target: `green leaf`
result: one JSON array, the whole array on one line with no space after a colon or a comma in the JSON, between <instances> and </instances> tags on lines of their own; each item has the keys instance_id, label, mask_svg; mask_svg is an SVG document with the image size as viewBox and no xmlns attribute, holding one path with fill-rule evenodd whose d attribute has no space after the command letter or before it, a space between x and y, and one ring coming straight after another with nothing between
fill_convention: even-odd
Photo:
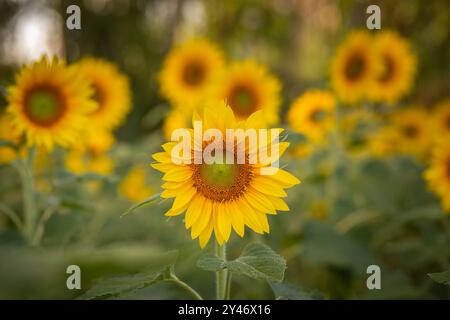
<instances>
[{"instance_id":1,"label":"green leaf","mask_svg":"<svg viewBox=\"0 0 450 320\"><path fill-rule=\"evenodd\" d=\"M154 202L160 198L161 192L150 197L139 203L132 206L123 213L122 213L121 217L122 217L131 213L137 209L143 206L150 204Z\"/></svg>"},{"instance_id":2,"label":"green leaf","mask_svg":"<svg viewBox=\"0 0 450 320\"><path fill-rule=\"evenodd\" d=\"M127 293L133 291L147 287L154 284L168 279L172 277L173 269L175 263L178 255L177 251L171 251L163 255L159 255L159 259L144 271L133 275L125 274L113 275L100 280L92 287L79 297L79 299L98 299L116 297ZM88 264L80 264L83 271L83 266ZM100 259L100 263L102 263L104 259Z\"/></svg>"},{"instance_id":3,"label":"green leaf","mask_svg":"<svg viewBox=\"0 0 450 320\"><path fill-rule=\"evenodd\" d=\"M211 254L208 254L201 257L200 258L197 262L197 266L202 269L204 270L211 271L213 272L218 271L224 268L224 260L216 256Z\"/></svg>"},{"instance_id":4,"label":"green leaf","mask_svg":"<svg viewBox=\"0 0 450 320\"><path fill-rule=\"evenodd\" d=\"M450 285L450 270L447 270L447 271L436 273L429 273L428 276L435 281L442 284L449 285Z\"/></svg>"},{"instance_id":5,"label":"green leaf","mask_svg":"<svg viewBox=\"0 0 450 320\"><path fill-rule=\"evenodd\" d=\"M284 259L267 246L259 243L253 243L245 247L241 256L235 260L229 261L225 261L218 257L209 254L201 257L197 263L197 266L208 271L218 271L224 268L226 268L235 275L245 275L254 279L275 281L280 282L283 280L286 267L286 263Z\"/></svg>"},{"instance_id":6,"label":"green leaf","mask_svg":"<svg viewBox=\"0 0 450 320\"><path fill-rule=\"evenodd\" d=\"M107 278L101 281L78 298L89 300L99 298L112 297L123 294L146 287L169 278L170 272L170 266L156 271L132 275L116 276Z\"/></svg>"},{"instance_id":7,"label":"green leaf","mask_svg":"<svg viewBox=\"0 0 450 320\"><path fill-rule=\"evenodd\" d=\"M279 283L269 282L269 286L270 285L274 293L277 300L323 300L324 296L319 292L315 291L311 292L306 292L289 283Z\"/></svg>"}]
</instances>

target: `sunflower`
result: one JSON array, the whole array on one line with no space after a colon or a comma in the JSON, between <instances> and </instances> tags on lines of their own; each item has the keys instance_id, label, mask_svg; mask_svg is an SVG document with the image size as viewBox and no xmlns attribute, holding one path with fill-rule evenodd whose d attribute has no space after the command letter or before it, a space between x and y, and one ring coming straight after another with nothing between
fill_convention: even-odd
<instances>
[{"instance_id":1,"label":"sunflower","mask_svg":"<svg viewBox=\"0 0 450 320\"><path fill-rule=\"evenodd\" d=\"M433 111L431 119L433 126L432 126L434 138L438 139L444 135L450 135L450 98L448 98L439 102L435 107Z\"/></svg>"},{"instance_id":2,"label":"sunflower","mask_svg":"<svg viewBox=\"0 0 450 320\"><path fill-rule=\"evenodd\" d=\"M224 65L224 59L221 51L215 45L204 39L193 39L182 44L174 48L166 58L163 64L163 68L159 75L159 79L161 87L161 94L175 104L183 104L187 103L192 104L196 103L203 98L214 79L220 72Z\"/></svg>"},{"instance_id":3,"label":"sunflower","mask_svg":"<svg viewBox=\"0 0 450 320\"><path fill-rule=\"evenodd\" d=\"M13 128L19 135L24 134L28 145L35 145L51 150L55 144L66 147L74 142L86 124L86 114L96 109L96 103L90 99L92 92L89 86L73 67L67 67L64 61L53 58L50 62L45 56L43 58L29 66L22 68L16 77L16 84L8 88L8 103L7 112L11 115Z\"/></svg>"},{"instance_id":4,"label":"sunflower","mask_svg":"<svg viewBox=\"0 0 450 320\"><path fill-rule=\"evenodd\" d=\"M287 121L291 128L297 132L301 133L314 142L319 143L323 142L326 137L327 133L329 133L335 123L334 112L336 103L332 94L326 91L316 90L311 90L298 97L292 104L287 115Z\"/></svg>"},{"instance_id":5,"label":"sunflower","mask_svg":"<svg viewBox=\"0 0 450 320\"><path fill-rule=\"evenodd\" d=\"M88 130L84 132L80 141L71 148L64 157L64 161L66 169L76 174L92 173L103 174L108 174L112 172L114 167L114 162L107 153L115 141L114 136L109 131L97 129L99 130Z\"/></svg>"},{"instance_id":6,"label":"sunflower","mask_svg":"<svg viewBox=\"0 0 450 320\"><path fill-rule=\"evenodd\" d=\"M410 90L416 70L416 58L412 53L408 42L396 33L389 31L379 33L375 36L374 43L374 49L378 57L381 61L382 68L380 68L379 74L371 84L369 91L369 98L373 101L380 102L378 101L395 102Z\"/></svg>"},{"instance_id":7,"label":"sunflower","mask_svg":"<svg viewBox=\"0 0 450 320\"><path fill-rule=\"evenodd\" d=\"M15 147L20 143L21 138L14 129L9 115L1 114L0 117L0 141L5 143L5 145L0 145L0 164L7 164L11 162L17 158L18 152Z\"/></svg>"},{"instance_id":8,"label":"sunflower","mask_svg":"<svg viewBox=\"0 0 450 320\"><path fill-rule=\"evenodd\" d=\"M425 177L428 183L430 189L438 195L441 199L442 206L444 210L447 214L450 213L450 144L447 142L450 141L450 136L446 136L445 140L443 139L434 150L433 153L431 163L429 167L425 172Z\"/></svg>"},{"instance_id":9,"label":"sunflower","mask_svg":"<svg viewBox=\"0 0 450 320\"><path fill-rule=\"evenodd\" d=\"M177 146L177 142L168 142L162 146L164 151L152 155L157 163L152 163L152 167L164 173L161 198L176 198L165 216L176 216L185 212L185 224L187 229L191 228L191 235L193 239L199 238L200 246L204 248L214 231L216 241L221 245L229 239L232 228L240 237L244 235L245 225L259 234L269 233L269 224L266 214L276 214L277 210L284 211L290 210L282 198L286 196L285 188L289 188L299 183L298 179L286 171L279 168L275 175L261 175L261 168L269 165L262 162L251 164L249 160L242 164L237 163L227 164L214 163L209 164L205 161L199 164L184 164L172 158L172 149ZM252 115L247 120L238 123L230 107L222 103L204 108L203 117L194 114L193 121L202 121L203 132L211 128L217 128L224 136L226 128L233 128L250 129L261 128L264 120L260 111ZM255 154L262 148L278 147L280 157L290 143L284 142L276 143L274 139L267 144L245 148L246 159ZM189 159L192 161L194 154L202 154L209 144L205 142L194 140L194 151ZM236 157L237 143L231 154L225 155L228 151L223 150L223 156ZM283 130L277 129L278 135Z\"/></svg>"},{"instance_id":10,"label":"sunflower","mask_svg":"<svg viewBox=\"0 0 450 320\"><path fill-rule=\"evenodd\" d=\"M209 97L211 101L218 100L225 100L232 109L238 120L244 120L256 111L262 110L264 119L266 125L272 125L279 122L279 118L278 114L281 101L280 95L281 87L279 80L268 71L266 67L250 60L232 63L221 75L211 90Z\"/></svg>"},{"instance_id":11,"label":"sunflower","mask_svg":"<svg viewBox=\"0 0 450 320\"><path fill-rule=\"evenodd\" d=\"M372 39L368 33L364 31L355 31L349 35L347 39L340 46L337 50L336 54L331 64L331 83L333 88L340 99L345 103L353 104L366 97L367 91L374 77L379 71L379 62L372 49Z\"/></svg>"},{"instance_id":12,"label":"sunflower","mask_svg":"<svg viewBox=\"0 0 450 320\"><path fill-rule=\"evenodd\" d=\"M76 64L84 78L87 79L94 91L93 99L97 102L98 106L93 112L89 113L90 123L94 126L110 130L114 129L121 124L124 120L131 107L131 95L129 81L127 77L119 71L115 65L104 60L91 58L86 58Z\"/></svg>"},{"instance_id":13,"label":"sunflower","mask_svg":"<svg viewBox=\"0 0 450 320\"><path fill-rule=\"evenodd\" d=\"M392 134L391 132L393 142L397 150L396 151L400 153L416 156L419 158L423 158L429 152L430 142L430 138L429 134L430 128L428 115L424 109L419 107L412 107L406 109L400 110L393 114L391 117Z\"/></svg>"},{"instance_id":14,"label":"sunflower","mask_svg":"<svg viewBox=\"0 0 450 320\"><path fill-rule=\"evenodd\" d=\"M119 185L119 193L126 199L133 202L139 202L144 200L151 196L154 192L152 188L146 183L146 172L144 168L140 167L135 167L130 170L122 180Z\"/></svg>"}]
</instances>

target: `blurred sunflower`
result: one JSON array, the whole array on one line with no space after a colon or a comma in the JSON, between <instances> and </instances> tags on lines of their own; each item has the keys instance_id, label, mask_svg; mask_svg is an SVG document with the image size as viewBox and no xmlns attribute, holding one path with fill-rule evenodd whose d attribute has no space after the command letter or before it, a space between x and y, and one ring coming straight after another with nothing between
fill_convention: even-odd
<instances>
[{"instance_id":1,"label":"blurred sunflower","mask_svg":"<svg viewBox=\"0 0 450 320\"><path fill-rule=\"evenodd\" d=\"M298 184L299 180L285 170L279 169L275 175L261 175L260 169L270 164L266 163L249 164L247 160L245 164L237 164L236 158L238 147L236 145L232 156L235 158L234 164L206 164L204 160L199 164L194 164L192 158L197 152L202 153L209 143L194 141L194 151L191 155L191 164L174 164L171 153L177 142L168 142L162 146L164 151L152 155L157 163L152 163L152 167L164 173L161 198L175 198L171 208L165 216L176 216L185 212L185 224L187 229L191 228L191 236L194 240L198 236L201 248L206 245L214 231L216 241L221 245L229 239L232 227L239 236L244 236L244 226L246 225L257 233L269 233L269 224L266 214L276 214L278 210L285 211L290 210L282 198L287 195L284 190ZM254 113L244 122L237 122L231 108L223 103L205 108L202 119L196 113L192 120L203 121L203 131L214 128L221 131L224 136L226 128L254 129L262 126L264 122L261 112ZM279 157L283 154L289 144L285 142L281 142L274 147L279 147ZM258 152L261 146L255 148L246 148L245 153L247 157ZM267 144L263 147L271 148ZM279 129L278 134L283 130Z\"/></svg>"},{"instance_id":2,"label":"blurred sunflower","mask_svg":"<svg viewBox=\"0 0 450 320\"><path fill-rule=\"evenodd\" d=\"M298 97L291 105L287 114L287 121L291 128L296 131L303 134L315 143L322 143L332 128L335 123L334 114L336 104L335 99L332 94L326 91L316 90L311 90Z\"/></svg>"},{"instance_id":3,"label":"blurred sunflower","mask_svg":"<svg viewBox=\"0 0 450 320\"><path fill-rule=\"evenodd\" d=\"M122 180L119 185L118 189L120 194L126 199L132 202L139 202L144 200L148 198L155 193L153 189L146 183L146 172L144 168L140 167L133 167Z\"/></svg>"},{"instance_id":4,"label":"blurred sunflower","mask_svg":"<svg viewBox=\"0 0 450 320\"><path fill-rule=\"evenodd\" d=\"M187 110L179 108L175 108L167 115L164 121L163 128L163 132L165 140L171 140L171 136L173 131L180 128L185 128L189 126L192 118L192 113Z\"/></svg>"},{"instance_id":5,"label":"blurred sunflower","mask_svg":"<svg viewBox=\"0 0 450 320\"><path fill-rule=\"evenodd\" d=\"M238 120L244 120L256 111L263 110L263 115L266 125L272 125L279 122L279 118L278 114L281 101L280 93L281 89L281 84L279 80L268 71L266 67L251 60L240 62L235 62L230 65L215 84L212 89L210 95L210 100L225 100L232 109Z\"/></svg>"},{"instance_id":6,"label":"blurred sunflower","mask_svg":"<svg viewBox=\"0 0 450 320\"><path fill-rule=\"evenodd\" d=\"M438 145L433 152L431 163L429 167L425 172L425 177L428 183L430 189L438 195L441 199L442 206L444 210L447 214L450 214L450 144L447 142L450 141L450 136L446 136Z\"/></svg>"},{"instance_id":7,"label":"blurred sunflower","mask_svg":"<svg viewBox=\"0 0 450 320\"><path fill-rule=\"evenodd\" d=\"M86 58L75 64L84 78L87 79L94 91L93 99L97 102L98 106L93 112L89 113L90 122L92 127L102 128L109 130L114 129L121 124L124 120L131 107L131 95L129 82L127 77L119 71L115 65L102 59Z\"/></svg>"},{"instance_id":8,"label":"blurred sunflower","mask_svg":"<svg viewBox=\"0 0 450 320\"><path fill-rule=\"evenodd\" d=\"M0 146L0 164L7 164L11 162L17 158L18 154L17 150L15 148L20 142L21 138L14 129L9 115L3 114L0 117L0 141L12 144L10 145L7 144Z\"/></svg>"},{"instance_id":9,"label":"blurred sunflower","mask_svg":"<svg viewBox=\"0 0 450 320\"><path fill-rule=\"evenodd\" d=\"M59 60L55 57L50 62L45 56L42 59L22 68L16 77L16 84L8 88L8 104L7 111L11 116L14 129L19 134L24 134L28 145L36 145L50 150L57 144L65 147L77 140L79 132L86 126L86 114L96 109L96 103L89 97L93 94L89 86L73 67L67 67L65 62Z\"/></svg>"},{"instance_id":10,"label":"blurred sunflower","mask_svg":"<svg viewBox=\"0 0 450 320\"><path fill-rule=\"evenodd\" d=\"M371 84L369 91L369 98L373 101L378 101L395 102L410 90L416 70L416 59L410 49L409 43L395 32L387 31L376 34L374 41L374 49L381 62L382 67L378 76Z\"/></svg>"},{"instance_id":11,"label":"blurred sunflower","mask_svg":"<svg viewBox=\"0 0 450 320\"><path fill-rule=\"evenodd\" d=\"M344 42L338 48L331 64L331 83L333 88L340 99L344 102L353 104L365 97L369 86L378 72L379 68L379 63L372 49L372 39L368 32L364 31L355 31L350 34Z\"/></svg>"},{"instance_id":12,"label":"blurred sunflower","mask_svg":"<svg viewBox=\"0 0 450 320\"><path fill-rule=\"evenodd\" d=\"M107 152L115 142L114 136L108 131L99 129L99 130L87 130L82 137L82 139L67 152L64 158L64 163L67 170L76 174L93 173L108 175L113 171L114 165L113 161Z\"/></svg>"},{"instance_id":13,"label":"blurred sunflower","mask_svg":"<svg viewBox=\"0 0 450 320\"><path fill-rule=\"evenodd\" d=\"M429 118L425 110L419 107L411 107L411 108L400 110L395 113L391 116L392 134L392 138L397 149L396 151L404 154L413 155L422 158L427 155L430 146L429 125Z\"/></svg>"},{"instance_id":14,"label":"blurred sunflower","mask_svg":"<svg viewBox=\"0 0 450 320\"><path fill-rule=\"evenodd\" d=\"M203 39L193 39L174 48L166 58L163 64L163 68L160 73L159 78L161 89L161 94L175 104L194 104L204 97L205 91L206 93L216 75L220 73L224 65L224 59L221 51L215 45L208 41Z\"/></svg>"},{"instance_id":15,"label":"blurred sunflower","mask_svg":"<svg viewBox=\"0 0 450 320\"><path fill-rule=\"evenodd\" d=\"M432 120L433 125L432 127L434 138L438 139L444 135L450 135L450 98L446 99L438 103L433 110L432 116Z\"/></svg>"}]
</instances>

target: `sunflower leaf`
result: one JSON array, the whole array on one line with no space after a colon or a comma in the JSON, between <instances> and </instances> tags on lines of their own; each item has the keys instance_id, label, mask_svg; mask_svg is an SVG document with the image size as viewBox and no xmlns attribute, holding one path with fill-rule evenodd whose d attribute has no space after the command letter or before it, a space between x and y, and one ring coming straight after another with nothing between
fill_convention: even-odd
<instances>
[{"instance_id":1,"label":"sunflower leaf","mask_svg":"<svg viewBox=\"0 0 450 320\"><path fill-rule=\"evenodd\" d=\"M122 213L121 217L125 216L131 213L137 209L143 206L153 203L160 198L161 193L158 193L148 198L143 201L132 206L123 213Z\"/></svg>"},{"instance_id":2,"label":"sunflower leaf","mask_svg":"<svg viewBox=\"0 0 450 320\"><path fill-rule=\"evenodd\" d=\"M441 284L450 285L450 270L447 270L447 271L436 273L429 273L428 276L435 281Z\"/></svg>"},{"instance_id":3,"label":"sunflower leaf","mask_svg":"<svg viewBox=\"0 0 450 320\"><path fill-rule=\"evenodd\" d=\"M128 274L120 274L104 278L98 282L77 299L84 299L88 300L95 299L103 299L107 298L118 297L129 292L147 287L162 281L164 281L172 278L174 265L177 259L178 253L174 251L172 251L160 257L162 258L153 266L140 273L130 275Z\"/></svg>"},{"instance_id":4,"label":"sunflower leaf","mask_svg":"<svg viewBox=\"0 0 450 320\"><path fill-rule=\"evenodd\" d=\"M197 266L202 269L207 271L211 271L216 272L214 271L219 271L224 268L225 262L224 260L216 256L211 254L208 254L201 257L200 258L197 262Z\"/></svg>"},{"instance_id":5,"label":"sunflower leaf","mask_svg":"<svg viewBox=\"0 0 450 320\"><path fill-rule=\"evenodd\" d=\"M245 247L241 256L234 260L230 261L225 261L218 257L210 254L202 257L197 261L197 266L208 271L218 271L225 268L236 275L245 275L251 278L261 280L268 280L276 282L280 282L283 280L286 267L286 262L283 258L266 245L258 243L252 243Z\"/></svg>"}]
</instances>

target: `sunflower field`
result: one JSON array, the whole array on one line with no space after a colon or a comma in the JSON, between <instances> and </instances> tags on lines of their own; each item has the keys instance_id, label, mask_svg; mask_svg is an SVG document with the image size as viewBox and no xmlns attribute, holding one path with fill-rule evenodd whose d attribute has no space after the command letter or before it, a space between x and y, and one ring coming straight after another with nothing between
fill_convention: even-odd
<instances>
[{"instance_id":1,"label":"sunflower field","mask_svg":"<svg viewBox=\"0 0 450 320\"><path fill-rule=\"evenodd\" d=\"M328 299L450 299L450 13L448 1L284 0L83 0L0 0L0 299L280 299L297 300ZM254 144L246 143L251 134L230 148L216 145L218 136L228 137L228 129L259 133ZM188 136L189 154L177 155L177 133ZM195 161L207 152L219 162ZM259 157L270 149L269 160Z\"/></svg>"}]
</instances>

